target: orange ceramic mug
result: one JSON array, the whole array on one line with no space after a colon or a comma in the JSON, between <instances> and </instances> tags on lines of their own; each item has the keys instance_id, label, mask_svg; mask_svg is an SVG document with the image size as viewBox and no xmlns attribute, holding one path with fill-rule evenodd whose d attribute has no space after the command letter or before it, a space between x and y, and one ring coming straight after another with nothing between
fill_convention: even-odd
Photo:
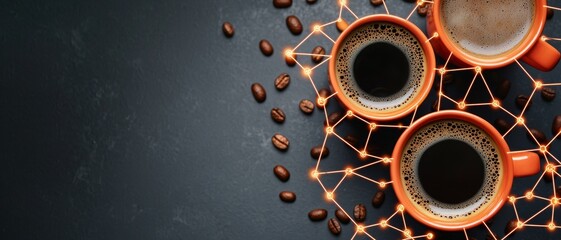
<instances>
[{"instance_id":1,"label":"orange ceramic mug","mask_svg":"<svg viewBox=\"0 0 561 240\"><path fill-rule=\"evenodd\" d=\"M427 96L433 83L435 63L435 56L431 45L421 30L409 21L395 16L384 14L366 16L354 22L341 34L333 46L329 66L329 79L330 85L339 100L346 108L367 119L384 121L398 119L412 112Z\"/></svg>"},{"instance_id":2,"label":"orange ceramic mug","mask_svg":"<svg viewBox=\"0 0 561 240\"><path fill-rule=\"evenodd\" d=\"M446 60L453 53L451 61L460 66L479 66L485 69L500 68L512 63L518 58L537 69L544 71L551 71L560 60L561 54L541 37L546 19L546 0L495 0L491 1L481 0L468 1L462 0L435 0L427 16L427 31L430 36L439 35L431 40L435 51Z\"/></svg>"},{"instance_id":3,"label":"orange ceramic mug","mask_svg":"<svg viewBox=\"0 0 561 240\"><path fill-rule=\"evenodd\" d=\"M493 126L478 116L458 110L447 110L429 114L419 119L401 135L395 147L391 164L391 178L394 190L400 202L408 213L423 224L443 231L454 231L473 227L494 216L508 199L513 181L513 177L532 176L540 171L540 157L534 152L521 152L511 153L506 142Z\"/></svg>"}]
</instances>

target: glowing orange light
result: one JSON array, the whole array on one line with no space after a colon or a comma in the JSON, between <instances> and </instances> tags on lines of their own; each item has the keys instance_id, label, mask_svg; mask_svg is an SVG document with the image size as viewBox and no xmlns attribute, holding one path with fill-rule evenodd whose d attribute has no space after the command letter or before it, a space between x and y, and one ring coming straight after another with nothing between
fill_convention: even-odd
<instances>
[{"instance_id":1,"label":"glowing orange light","mask_svg":"<svg viewBox=\"0 0 561 240\"><path fill-rule=\"evenodd\" d=\"M382 228L388 227L387 226L387 221L385 220L381 220L380 223L379 223Z\"/></svg>"},{"instance_id":2,"label":"glowing orange light","mask_svg":"<svg viewBox=\"0 0 561 240\"><path fill-rule=\"evenodd\" d=\"M514 196L510 196L509 199L509 200L511 203L515 203L516 202L516 198Z\"/></svg>"},{"instance_id":3,"label":"glowing orange light","mask_svg":"<svg viewBox=\"0 0 561 240\"><path fill-rule=\"evenodd\" d=\"M376 123L370 123L369 126L371 130L373 130L377 128L377 127Z\"/></svg>"},{"instance_id":4,"label":"glowing orange light","mask_svg":"<svg viewBox=\"0 0 561 240\"><path fill-rule=\"evenodd\" d=\"M462 101L458 103L458 108L461 109L465 109L466 105L464 101Z\"/></svg>"},{"instance_id":5,"label":"glowing orange light","mask_svg":"<svg viewBox=\"0 0 561 240\"><path fill-rule=\"evenodd\" d=\"M310 174L312 178L317 179L318 179L319 175L319 174L316 170L312 170Z\"/></svg>"},{"instance_id":6,"label":"glowing orange light","mask_svg":"<svg viewBox=\"0 0 561 240\"><path fill-rule=\"evenodd\" d=\"M284 51L284 53L286 57L292 57L293 55L293 51L289 49L288 49Z\"/></svg>"},{"instance_id":7,"label":"glowing orange light","mask_svg":"<svg viewBox=\"0 0 561 240\"><path fill-rule=\"evenodd\" d=\"M327 134L332 134L333 132L333 127L326 127L325 131L326 131Z\"/></svg>"},{"instance_id":8,"label":"glowing orange light","mask_svg":"<svg viewBox=\"0 0 561 240\"><path fill-rule=\"evenodd\" d=\"M540 152L544 153L547 152L547 147L544 145L540 145Z\"/></svg>"},{"instance_id":9,"label":"glowing orange light","mask_svg":"<svg viewBox=\"0 0 561 240\"><path fill-rule=\"evenodd\" d=\"M400 212L403 212L405 208L402 204L400 204L397 206L397 210Z\"/></svg>"},{"instance_id":10,"label":"glowing orange light","mask_svg":"<svg viewBox=\"0 0 561 240\"><path fill-rule=\"evenodd\" d=\"M446 73L446 69L443 67L439 69L439 73L442 75L444 75Z\"/></svg>"},{"instance_id":11,"label":"glowing orange light","mask_svg":"<svg viewBox=\"0 0 561 240\"><path fill-rule=\"evenodd\" d=\"M548 225L548 229L552 231L555 230L556 226L553 222L550 222Z\"/></svg>"},{"instance_id":12,"label":"glowing orange light","mask_svg":"<svg viewBox=\"0 0 561 240\"><path fill-rule=\"evenodd\" d=\"M551 200L551 204L554 205L558 205L560 202L559 198L556 197L552 197Z\"/></svg>"},{"instance_id":13,"label":"glowing orange light","mask_svg":"<svg viewBox=\"0 0 561 240\"><path fill-rule=\"evenodd\" d=\"M482 69L480 66L476 66L474 70L475 70L476 73L481 73Z\"/></svg>"},{"instance_id":14,"label":"glowing orange light","mask_svg":"<svg viewBox=\"0 0 561 240\"><path fill-rule=\"evenodd\" d=\"M346 114L348 118L349 117L353 117L354 115L354 113L350 110L346 112L348 113Z\"/></svg>"},{"instance_id":15,"label":"glowing orange light","mask_svg":"<svg viewBox=\"0 0 561 240\"><path fill-rule=\"evenodd\" d=\"M364 226L360 225L357 225L356 231L359 233L363 233L364 231Z\"/></svg>"},{"instance_id":16,"label":"glowing orange light","mask_svg":"<svg viewBox=\"0 0 561 240\"><path fill-rule=\"evenodd\" d=\"M437 93L441 96L443 96L445 94L441 91L440 91Z\"/></svg>"},{"instance_id":17,"label":"glowing orange light","mask_svg":"<svg viewBox=\"0 0 561 240\"><path fill-rule=\"evenodd\" d=\"M426 236L427 239L432 239L434 237L433 233L428 233Z\"/></svg>"},{"instance_id":18,"label":"glowing orange light","mask_svg":"<svg viewBox=\"0 0 561 240\"><path fill-rule=\"evenodd\" d=\"M525 121L523 117L518 117L517 120L517 124L520 125L524 125Z\"/></svg>"},{"instance_id":19,"label":"glowing orange light","mask_svg":"<svg viewBox=\"0 0 561 240\"><path fill-rule=\"evenodd\" d=\"M379 184L380 188L385 188L387 183L384 181L380 181Z\"/></svg>"},{"instance_id":20,"label":"glowing orange light","mask_svg":"<svg viewBox=\"0 0 561 240\"><path fill-rule=\"evenodd\" d=\"M518 221L517 224L517 228L519 229L523 228L524 224L522 221Z\"/></svg>"},{"instance_id":21,"label":"glowing orange light","mask_svg":"<svg viewBox=\"0 0 561 240\"><path fill-rule=\"evenodd\" d=\"M536 81L535 84L535 88L540 89L543 85L544 84L540 81Z\"/></svg>"},{"instance_id":22,"label":"glowing orange light","mask_svg":"<svg viewBox=\"0 0 561 240\"><path fill-rule=\"evenodd\" d=\"M340 4L343 6L345 6L347 3L347 1L345 0L340 0Z\"/></svg>"},{"instance_id":23,"label":"glowing orange light","mask_svg":"<svg viewBox=\"0 0 561 240\"><path fill-rule=\"evenodd\" d=\"M331 192L327 192L326 194L326 198L329 200L333 200L334 198L334 194Z\"/></svg>"},{"instance_id":24,"label":"glowing orange light","mask_svg":"<svg viewBox=\"0 0 561 240\"><path fill-rule=\"evenodd\" d=\"M317 102L318 106L322 107L325 106L326 102L326 99L323 97L318 97Z\"/></svg>"},{"instance_id":25,"label":"glowing orange light","mask_svg":"<svg viewBox=\"0 0 561 240\"><path fill-rule=\"evenodd\" d=\"M351 175L353 173L353 169L351 168L346 168L345 172L347 173L345 174Z\"/></svg>"},{"instance_id":26,"label":"glowing orange light","mask_svg":"<svg viewBox=\"0 0 561 240\"><path fill-rule=\"evenodd\" d=\"M531 200L534 196L534 195L532 191L528 191L527 193L526 191L525 197L526 199Z\"/></svg>"},{"instance_id":27,"label":"glowing orange light","mask_svg":"<svg viewBox=\"0 0 561 240\"><path fill-rule=\"evenodd\" d=\"M500 102L497 100L493 100L492 102L492 106L496 108L498 108L500 106Z\"/></svg>"},{"instance_id":28,"label":"glowing orange light","mask_svg":"<svg viewBox=\"0 0 561 240\"><path fill-rule=\"evenodd\" d=\"M316 32L322 31L321 30L321 26L319 25L314 25L313 27L313 31Z\"/></svg>"},{"instance_id":29,"label":"glowing orange light","mask_svg":"<svg viewBox=\"0 0 561 240\"><path fill-rule=\"evenodd\" d=\"M550 164L547 164L546 167L546 171L550 173L554 171L555 169L554 165Z\"/></svg>"},{"instance_id":30,"label":"glowing orange light","mask_svg":"<svg viewBox=\"0 0 561 240\"><path fill-rule=\"evenodd\" d=\"M310 74L311 76L312 70L309 68L304 68L303 70L304 74L309 76Z\"/></svg>"},{"instance_id":31,"label":"glowing orange light","mask_svg":"<svg viewBox=\"0 0 561 240\"><path fill-rule=\"evenodd\" d=\"M387 157L385 157L381 160L385 163L390 163L391 161L391 159Z\"/></svg>"},{"instance_id":32,"label":"glowing orange light","mask_svg":"<svg viewBox=\"0 0 561 240\"><path fill-rule=\"evenodd\" d=\"M405 237L410 238L412 233L411 230L407 229L405 229L403 233Z\"/></svg>"}]
</instances>

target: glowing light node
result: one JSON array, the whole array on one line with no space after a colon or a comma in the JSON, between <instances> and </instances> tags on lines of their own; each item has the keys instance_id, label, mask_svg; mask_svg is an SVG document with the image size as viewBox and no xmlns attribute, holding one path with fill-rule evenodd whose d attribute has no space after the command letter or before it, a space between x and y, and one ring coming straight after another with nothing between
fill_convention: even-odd
<instances>
[{"instance_id":1,"label":"glowing light node","mask_svg":"<svg viewBox=\"0 0 561 240\"><path fill-rule=\"evenodd\" d=\"M327 134L332 134L333 132L333 127L327 127L325 130Z\"/></svg>"},{"instance_id":2,"label":"glowing light node","mask_svg":"<svg viewBox=\"0 0 561 240\"><path fill-rule=\"evenodd\" d=\"M540 89L543 85L544 84L540 81L536 81L535 84L535 88Z\"/></svg>"},{"instance_id":3,"label":"glowing light node","mask_svg":"<svg viewBox=\"0 0 561 240\"><path fill-rule=\"evenodd\" d=\"M323 97L318 97L317 102L318 105L321 106L325 106L326 102L326 99Z\"/></svg>"},{"instance_id":4,"label":"glowing light node","mask_svg":"<svg viewBox=\"0 0 561 240\"><path fill-rule=\"evenodd\" d=\"M412 234L411 230L407 229L405 229L403 233L405 237L410 238Z\"/></svg>"},{"instance_id":5,"label":"glowing light node","mask_svg":"<svg viewBox=\"0 0 561 240\"><path fill-rule=\"evenodd\" d=\"M334 198L334 194L331 192L327 192L326 194L326 198L329 200L333 200Z\"/></svg>"},{"instance_id":6,"label":"glowing light node","mask_svg":"<svg viewBox=\"0 0 561 240\"><path fill-rule=\"evenodd\" d=\"M362 158L366 158L367 156L367 154L365 150L362 150L360 153L360 157Z\"/></svg>"},{"instance_id":7,"label":"glowing light node","mask_svg":"<svg viewBox=\"0 0 561 240\"><path fill-rule=\"evenodd\" d=\"M353 117L354 115L354 113L353 112L349 110L349 112L348 110L346 115L348 116L346 117Z\"/></svg>"},{"instance_id":8,"label":"glowing light node","mask_svg":"<svg viewBox=\"0 0 561 240\"><path fill-rule=\"evenodd\" d=\"M544 145L540 145L540 152L544 153L547 152L547 147Z\"/></svg>"},{"instance_id":9,"label":"glowing light node","mask_svg":"<svg viewBox=\"0 0 561 240\"><path fill-rule=\"evenodd\" d=\"M405 209L405 207L401 204L400 203L397 207L397 209L399 212L403 212Z\"/></svg>"},{"instance_id":10,"label":"glowing light node","mask_svg":"<svg viewBox=\"0 0 561 240\"><path fill-rule=\"evenodd\" d=\"M524 118L520 117L518 117L517 120L517 124L520 125L524 125L525 121Z\"/></svg>"},{"instance_id":11,"label":"glowing light node","mask_svg":"<svg viewBox=\"0 0 561 240\"><path fill-rule=\"evenodd\" d=\"M434 32L433 35L434 38L439 37L439 34L436 32Z\"/></svg>"},{"instance_id":12,"label":"glowing light node","mask_svg":"<svg viewBox=\"0 0 561 240\"><path fill-rule=\"evenodd\" d=\"M558 205L560 203L560 199L556 197L552 197L551 200L551 204L554 205Z\"/></svg>"},{"instance_id":13,"label":"glowing light node","mask_svg":"<svg viewBox=\"0 0 561 240\"><path fill-rule=\"evenodd\" d=\"M379 224L381 225L379 226L383 228L387 227L387 221L385 220L381 220Z\"/></svg>"},{"instance_id":14,"label":"glowing light node","mask_svg":"<svg viewBox=\"0 0 561 240\"><path fill-rule=\"evenodd\" d=\"M514 196L510 196L509 199L509 200L511 203L515 203L516 202L516 198Z\"/></svg>"},{"instance_id":15,"label":"glowing light node","mask_svg":"<svg viewBox=\"0 0 561 240\"><path fill-rule=\"evenodd\" d=\"M475 70L476 73L481 73L482 69L480 66L476 66L474 70Z\"/></svg>"},{"instance_id":16,"label":"glowing light node","mask_svg":"<svg viewBox=\"0 0 561 240\"><path fill-rule=\"evenodd\" d=\"M314 25L313 27L313 31L316 32L322 31L321 30L321 26L317 25Z\"/></svg>"},{"instance_id":17,"label":"glowing light node","mask_svg":"<svg viewBox=\"0 0 561 240\"><path fill-rule=\"evenodd\" d=\"M555 169L554 165L550 164L547 164L546 167L546 171L550 173L554 171Z\"/></svg>"},{"instance_id":18,"label":"glowing light node","mask_svg":"<svg viewBox=\"0 0 561 240\"><path fill-rule=\"evenodd\" d=\"M356 229L357 232L359 233L363 233L364 231L364 226L360 225L358 225Z\"/></svg>"},{"instance_id":19,"label":"glowing light node","mask_svg":"<svg viewBox=\"0 0 561 240\"><path fill-rule=\"evenodd\" d=\"M377 128L377 124L375 123L370 123L369 126L371 130L373 130Z\"/></svg>"},{"instance_id":20,"label":"glowing light node","mask_svg":"<svg viewBox=\"0 0 561 240\"><path fill-rule=\"evenodd\" d=\"M426 236L427 239L432 239L434 237L433 233L428 233Z\"/></svg>"},{"instance_id":21,"label":"glowing light node","mask_svg":"<svg viewBox=\"0 0 561 240\"><path fill-rule=\"evenodd\" d=\"M319 175L319 173L315 170L313 170L311 174L311 175L314 179L318 179Z\"/></svg>"},{"instance_id":22,"label":"glowing light node","mask_svg":"<svg viewBox=\"0 0 561 240\"><path fill-rule=\"evenodd\" d=\"M340 4L343 6L345 6L347 3L347 1L345 0L340 0Z\"/></svg>"},{"instance_id":23,"label":"glowing light node","mask_svg":"<svg viewBox=\"0 0 561 240\"><path fill-rule=\"evenodd\" d=\"M381 160L385 163L390 163L391 161L391 159L387 157L385 157Z\"/></svg>"},{"instance_id":24,"label":"glowing light node","mask_svg":"<svg viewBox=\"0 0 561 240\"><path fill-rule=\"evenodd\" d=\"M500 102L497 100L493 100L492 102L492 106L496 108L498 108L500 106Z\"/></svg>"},{"instance_id":25,"label":"glowing light node","mask_svg":"<svg viewBox=\"0 0 561 240\"><path fill-rule=\"evenodd\" d=\"M353 169L352 168L348 168L345 170L346 174L350 175L353 174Z\"/></svg>"},{"instance_id":26,"label":"glowing light node","mask_svg":"<svg viewBox=\"0 0 561 240\"><path fill-rule=\"evenodd\" d=\"M555 230L556 226L553 222L552 222L548 224L548 229L552 231Z\"/></svg>"},{"instance_id":27,"label":"glowing light node","mask_svg":"<svg viewBox=\"0 0 561 240\"><path fill-rule=\"evenodd\" d=\"M285 54L286 57L292 57L293 55L293 51L289 49L290 50L285 50L284 54Z\"/></svg>"},{"instance_id":28,"label":"glowing light node","mask_svg":"<svg viewBox=\"0 0 561 240\"><path fill-rule=\"evenodd\" d=\"M387 183L385 181L381 181L380 180L379 185L381 188L385 188Z\"/></svg>"},{"instance_id":29,"label":"glowing light node","mask_svg":"<svg viewBox=\"0 0 561 240\"><path fill-rule=\"evenodd\" d=\"M458 103L458 108L461 109L465 109L466 105L464 101L462 101Z\"/></svg>"},{"instance_id":30,"label":"glowing light node","mask_svg":"<svg viewBox=\"0 0 561 240\"><path fill-rule=\"evenodd\" d=\"M304 74L309 75L311 75L312 71L310 68L304 68L303 72L304 70Z\"/></svg>"},{"instance_id":31,"label":"glowing light node","mask_svg":"<svg viewBox=\"0 0 561 240\"><path fill-rule=\"evenodd\" d=\"M519 229L523 228L524 224L522 221L518 221L517 224L517 228Z\"/></svg>"},{"instance_id":32,"label":"glowing light node","mask_svg":"<svg viewBox=\"0 0 561 240\"><path fill-rule=\"evenodd\" d=\"M531 200L534 196L533 192L532 191L528 191L525 195L525 197L526 199Z\"/></svg>"},{"instance_id":33,"label":"glowing light node","mask_svg":"<svg viewBox=\"0 0 561 240\"><path fill-rule=\"evenodd\" d=\"M441 75L444 75L446 73L446 69L443 67L438 70Z\"/></svg>"}]
</instances>

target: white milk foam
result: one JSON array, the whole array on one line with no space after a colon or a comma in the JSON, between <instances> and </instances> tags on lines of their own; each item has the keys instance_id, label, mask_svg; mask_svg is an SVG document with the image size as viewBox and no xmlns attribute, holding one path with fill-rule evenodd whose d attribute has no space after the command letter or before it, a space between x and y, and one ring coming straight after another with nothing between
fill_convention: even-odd
<instances>
[{"instance_id":1,"label":"white milk foam","mask_svg":"<svg viewBox=\"0 0 561 240\"><path fill-rule=\"evenodd\" d=\"M503 174L502 158L498 152L498 148L496 144L488 134L476 126L464 121L456 120L441 120L429 124L421 128L410 138L403 151L401 158L400 168L401 180L407 196L417 208L422 210L424 213L439 219L460 220L483 211L495 197L498 193L504 172ZM467 143L478 152L483 160L485 167L485 178L482 186L478 193L463 203L455 204L451 204L443 203L432 198L423 189L416 169L423 153L431 146L436 143L446 139L457 140Z\"/></svg>"},{"instance_id":2,"label":"white milk foam","mask_svg":"<svg viewBox=\"0 0 561 240\"><path fill-rule=\"evenodd\" d=\"M535 3L531 0L443 0L440 11L442 24L448 36L459 48L472 55L491 58L505 54L519 45L529 32L534 21Z\"/></svg>"},{"instance_id":3,"label":"white milk foam","mask_svg":"<svg viewBox=\"0 0 561 240\"><path fill-rule=\"evenodd\" d=\"M420 92L420 88L423 84L426 73L426 59L421 44L411 32L401 26L387 22L372 22L364 25L353 30L342 43L340 48L336 56L336 76L339 80L339 84L345 95L356 105L369 110L374 110L382 112L394 111L408 105ZM398 92L387 97L376 97L369 94L360 88L352 76L353 65L356 57L361 50L373 43L385 42L393 45L400 49L405 55L409 63L410 68L409 77L404 87Z\"/></svg>"}]
</instances>

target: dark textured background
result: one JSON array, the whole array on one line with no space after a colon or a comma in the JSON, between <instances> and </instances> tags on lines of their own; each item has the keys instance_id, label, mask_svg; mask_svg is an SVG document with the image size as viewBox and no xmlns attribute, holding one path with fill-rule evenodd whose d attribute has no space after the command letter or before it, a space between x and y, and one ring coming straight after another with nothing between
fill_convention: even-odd
<instances>
[{"instance_id":1,"label":"dark textured background","mask_svg":"<svg viewBox=\"0 0 561 240\"><path fill-rule=\"evenodd\" d=\"M307 218L307 211L325 206L333 217L334 207L323 200L321 187L307 177L307 173L315 164L309 156L309 148L322 142L322 113L317 111L311 116L304 116L296 107L301 98L314 98L311 85L303 79L296 68L288 68L283 62L280 52L283 47L296 44L306 33L293 37L285 27L284 18L292 13L298 15L305 25L336 19L338 11L335 1L321 0L311 6L298 0L288 9L274 9L270 0L168 1L59 1L2 1L0 8L0 239L349 239L353 230L350 225L344 226L342 236L334 237L327 231L326 222L312 223ZM376 186L354 178L338 190L337 197L347 210L360 201L368 206L368 223L374 222L394 211L396 201L391 187L386 189L387 199L382 209L374 209L369 203ZM529 125L542 130L551 138L551 118L561 112L561 98L547 104L537 95L527 117ZM518 93L530 94L530 83L517 66L490 73L497 78L510 78L514 86L505 102L506 107L516 113L513 100ZM334 139L329 139L331 154L321 166L326 169L359 163L355 154ZM516 233L514 239L560 239L559 231L552 235L541 228ZM277 151L270 145L270 137L276 132L281 132L291 139L291 147L285 154ZM388 154L398 133L382 130L372 141ZM520 128L506 138L514 150L534 147ZM268 89L268 97L265 103L257 104L250 95L250 84L258 81ZM285 92L274 91L273 80L281 71L293 75L293 81ZM496 218L492 226L501 236L506 221L514 216L512 208L507 205ZM361 16L382 12L383 8L374 8L366 1L351 1L351 7ZM280 183L271 172L275 164L284 164L293 174L288 183ZM277 50L272 57L264 57L257 48L261 38L269 38ZM276 106L283 108L289 117L283 125L273 123L269 116L270 109ZM520 202L520 214L527 217L546 204L535 200L530 203ZM390 11L404 17L414 5L402 1L391 1ZM561 14L547 24L545 34L561 38ZM547 82L561 81L561 66L549 73L531 72ZM280 202L277 194L286 188L298 194L297 202L290 204ZM237 29L234 39L226 39L221 33L221 23L230 20ZM523 193L537 178L515 180L515 193ZM388 179L387 167L375 167L364 174ZM379 239L393 239L401 237L390 230L371 233ZM319 86L327 86L325 68L320 68L314 75ZM550 183L540 183L536 193L546 196L552 195ZM340 129L361 134L365 128L349 122ZM317 43L331 48L325 39L318 38L302 48L310 50ZM504 113L484 110L480 114L491 121ZM426 114L435 96L433 92L418 114ZM449 92L465 90L468 81L459 81ZM408 218L418 235L428 230ZM442 239L461 238L461 234L437 233ZM484 229L469 230L476 238L484 238ZM536 223L545 224L551 213L548 209ZM412 19L424 30L424 20L415 14ZM561 145L556 141L552 150L559 156ZM484 92L481 84L475 84L476 93ZM334 101L328 110L338 110ZM561 44L553 43L560 50Z\"/></svg>"}]
</instances>

